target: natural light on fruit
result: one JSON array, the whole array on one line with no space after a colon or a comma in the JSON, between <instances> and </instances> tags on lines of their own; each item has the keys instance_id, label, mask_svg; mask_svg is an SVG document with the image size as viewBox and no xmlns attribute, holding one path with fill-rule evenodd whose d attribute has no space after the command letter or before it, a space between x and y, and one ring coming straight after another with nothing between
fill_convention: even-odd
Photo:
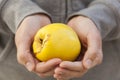
<instances>
[{"instance_id":1,"label":"natural light on fruit","mask_svg":"<svg viewBox=\"0 0 120 80\"><path fill-rule=\"evenodd\" d=\"M33 45L32 44L33 48L33 51L37 59L41 61L46 61L53 58L59 58L63 60L72 61L74 61L80 53L81 47L80 42L76 33L68 26L64 24L60 23L52 23L54 24L50 24L46 26L45 26L39 30L38 31L34 38Z\"/></svg>"}]
</instances>

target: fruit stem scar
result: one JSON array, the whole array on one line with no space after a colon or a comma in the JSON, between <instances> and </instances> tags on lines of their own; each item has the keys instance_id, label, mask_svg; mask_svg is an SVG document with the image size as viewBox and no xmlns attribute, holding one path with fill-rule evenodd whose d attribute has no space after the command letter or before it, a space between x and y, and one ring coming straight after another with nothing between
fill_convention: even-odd
<instances>
[{"instance_id":1,"label":"fruit stem scar","mask_svg":"<svg viewBox=\"0 0 120 80\"><path fill-rule=\"evenodd\" d=\"M39 41L42 45L43 40L41 39L39 39Z\"/></svg>"},{"instance_id":2,"label":"fruit stem scar","mask_svg":"<svg viewBox=\"0 0 120 80\"><path fill-rule=\"evenodd\" d=\"M40 53L43 48L44 48L45 44L48 40L50 36L51 35L47 34L44 39L41 39L40 37L39 42L41 45L39 45L40 47L39 51L36 52L39 53Z\"/></svg>"},{"instance_id":3,"label":"fruit stem scar","mask_svg":"<svg viewBox=\"0 0 120 80\"><path fill-rule=\"evenodd\" d=\"M43 48L45 44L48 40L50 36L50 34L47 34L44 39L42 43L42 48Z\"/></svg>"}]
</instances>

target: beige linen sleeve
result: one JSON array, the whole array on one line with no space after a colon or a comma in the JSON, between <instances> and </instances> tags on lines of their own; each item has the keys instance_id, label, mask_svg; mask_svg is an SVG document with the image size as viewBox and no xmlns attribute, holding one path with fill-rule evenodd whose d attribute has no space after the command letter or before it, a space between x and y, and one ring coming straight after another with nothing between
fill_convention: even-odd
<instances>
[{"instance_id":1,"label":"beige linen sleeve","mask_svg":"<svg viewBox=\"0 0 120 80\"><path fill-rule=\"evenodd\" d=\"M31 0L4 0L0 1L0 3L4 2L4 3L1 7L1 13L0 11L2 19L7 25L13 33L15 33L17 28L22 21L25 17L33 14L41 13L45 14L49 16L49 15L46 11L39 7L36 3Z\"/></svg>"},{"instance_id":2,"label":"beige linen sleeve","mask_svg":"<svg viewBox=\"0 0 120 80\"><path fill-rule=\"evenodd\" d=\"M113 40L120 38L120 0L93 0L93 2L91 2L88 6L87 5L85 9L79 11L74 13L69 16L69 19L74 16L79 15L87 17L91 19L96 25L100 32L102 36L102 39L106 41Z\"/></svg>"}]
</instances>

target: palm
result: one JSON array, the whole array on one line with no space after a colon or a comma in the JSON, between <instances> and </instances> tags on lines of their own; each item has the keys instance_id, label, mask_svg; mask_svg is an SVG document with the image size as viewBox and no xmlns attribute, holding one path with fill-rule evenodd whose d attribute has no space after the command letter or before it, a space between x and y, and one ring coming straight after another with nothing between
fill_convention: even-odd
<instances>
[{"instance_id":1,"label":"palm","mask_svg":"<svg viewBox=\"0 0 120 80\"><path fill-rule=\"evenodd\" d=\"M100 63L101 63L102 59L102 50L101 39L100 34L94 23L88 18L79 16L73 18L69 21L68 25L78 34L79 40L80 38L82 48L81 51L79 58L78 57L77 61L73 62L67 61L63 61L60 65L60 67L55 70L55 77L59 79L59 77L63 78L64 79L70 79L76 77L80 77L85 74L88 70L97 65ZM59 72L63 73L65 75L60 74Z\"/></svg>"}]
</instances>

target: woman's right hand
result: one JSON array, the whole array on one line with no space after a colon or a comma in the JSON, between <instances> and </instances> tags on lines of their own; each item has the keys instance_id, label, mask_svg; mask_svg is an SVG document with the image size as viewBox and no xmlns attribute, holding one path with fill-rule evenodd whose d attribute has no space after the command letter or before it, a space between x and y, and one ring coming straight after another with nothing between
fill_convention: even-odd
<instances>
[{"instance_id":1,"label":"woman's right hand","mask_svg":"<svg viewBox=\"0 0 120 80\"><path fill-rule=\"evenodd\" d=\"M34 39L34 37L37 31L42 27L51 23L49 18L47 18L49 17L43 14L35 14L30 16L29 16L24 19L20 25L17 31L16 32L15 37L15 41L17 49L17 58L18 62L26 67L29 71L33 71L34 72L40 76L42 77L43 76L49 76L53 75L54 71L54 69L61 61L62 60L55 58L57 59L52 59L46 62L41 62L36 59L33 55L33 53L31 49L31 46Z\"/></svg>"}]
</instances>

